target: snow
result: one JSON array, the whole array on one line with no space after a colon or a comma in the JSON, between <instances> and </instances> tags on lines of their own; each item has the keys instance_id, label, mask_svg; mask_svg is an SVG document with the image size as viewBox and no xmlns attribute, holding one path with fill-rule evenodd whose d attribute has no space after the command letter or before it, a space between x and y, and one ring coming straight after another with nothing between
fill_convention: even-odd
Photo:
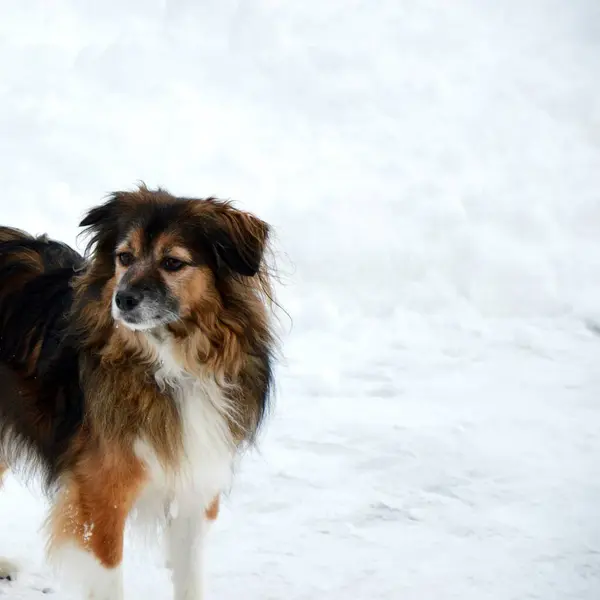
<instances>
[{"instance_id":1,"label":"snow","mask_svg":"<svg viewBox=\"0 0 600 600\"><path fill-rule=\"evenodd\" d=\"M212 0L76 1L4 0L0 9L0 145L3 222L75 242L79 215L111 190L131 187L138 178L180 194L229 196L275 225L282 280L278 296L292 318L281 315L284 358L279 369L276 409L258 451L246 457L209 543L209 598L468 600L592 600L600 596L600 486L596 459L600 451L600 339L593 330L600 321L600 83L600 7L596 0L394 0L303 2ZM9 479L0 497L0 555L20 563L17 582L0 584L0 597L23 600L51 597L68 600L45 565L39 529L45 510L38 493ZM126 562L126 597L170 598L167 573L157 552L130 537Z\"/></svg>"}]
</instances>

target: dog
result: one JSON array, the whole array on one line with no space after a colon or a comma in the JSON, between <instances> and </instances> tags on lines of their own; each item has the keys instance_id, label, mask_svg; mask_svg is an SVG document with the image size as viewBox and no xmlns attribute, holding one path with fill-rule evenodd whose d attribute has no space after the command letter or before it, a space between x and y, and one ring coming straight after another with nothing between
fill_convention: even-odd
<instances>
[{"instance_id":1,"label":"dog","mask_svg":"<svg viewBox=\"0 0 600 600\"><path fill-rule=\"evenodd\" d=\"M163 525L176 600L200 600L203 596L202 556L205 533L218 514L221 494L227 491L236 459L254 441L269 407L273 378L274 338L271 315L271 272L267 259L270 228L265 222L225 201L175 197L163 189L151 190L142 185L136 191L112 193L105 203L90 210L80 224L90 241L84 256L62 243L6 227L0 227L0 469L41 476L52 504L47 522L49 559L65 568L66 581L80 581L85 599L123 600L122 563L125 524L133 513Z\"/></svg>"}]
</instances>

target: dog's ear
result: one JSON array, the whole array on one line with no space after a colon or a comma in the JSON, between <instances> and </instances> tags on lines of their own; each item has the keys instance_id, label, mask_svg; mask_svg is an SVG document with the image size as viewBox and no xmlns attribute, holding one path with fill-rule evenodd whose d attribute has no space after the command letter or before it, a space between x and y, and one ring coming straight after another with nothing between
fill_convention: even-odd
<instances>
[{"instance_id":1,"label":"dog's ear","mask_svg":"<svg viewBox=\"0 0 600 600\"><path fill-rule=\"evenodd\" d=\"M246 276L255 276L260 268L269 235L269 228L267 224L253 215L228 206L224 211L220 211L212 218L207 231L208 239L216 259L218 268L225 267L234 272Z\"/></svg>"},{"instance_id":2,"label":"dog's ear","mask_svg":"<svg viewBox=\"0 0 600 600\"><path fill-rule=\"evenodd\" d=\"M119 233L119 222L122 211L122 195L119 193L115 193L110 196L107 202L91 209L87 213L78 226L86 228L82 234L90 237L87 247L88 254L93 250L95 254L102 254L111 255L115 248Z\"/></svg>"},{"instance_id":3,"label":"dog's ear","mask_svg":"<svg viewBox=\"0 0 600 600\"><path fill-rule=\"evenodd\" d=\"M88 211L83 219L79 224L80 227L84 227L95 228L116 221L118 214L118 206L122 199L122 193L112 193L107 202Z\"/></svg>"}]
</instances>

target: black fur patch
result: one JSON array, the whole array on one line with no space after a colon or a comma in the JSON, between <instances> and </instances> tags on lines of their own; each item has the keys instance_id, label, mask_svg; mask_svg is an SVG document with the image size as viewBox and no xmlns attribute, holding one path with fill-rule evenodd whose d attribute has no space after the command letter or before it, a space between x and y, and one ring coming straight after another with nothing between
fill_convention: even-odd
<instances>
[{"instance_id":1,"label":"black fur patch","mask_svg":"<svg viewBox=\"0 0 600 600\"><path fill-rule=\"evenodd\" d=\"M0 341L0 457L14 467L16 463L29 468L33 465L44 470L48 487L54 482L62 467L61 462L71 440L81 425L83 417L83 395L79 384L77 342L69 333L69 313L73 300L71 280L84 263L82 257L68 246L42 238L32 238L24 235L21 239L0 243L0 321L2 325Z\"/></svg>"}]
</instances>

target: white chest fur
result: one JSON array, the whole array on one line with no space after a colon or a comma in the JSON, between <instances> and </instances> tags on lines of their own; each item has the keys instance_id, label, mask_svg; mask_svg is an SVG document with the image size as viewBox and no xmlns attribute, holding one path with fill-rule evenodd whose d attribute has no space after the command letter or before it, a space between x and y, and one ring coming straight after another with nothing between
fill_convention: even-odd
<instances>
[{"instance_id":1,"label":"white chest fur","mask_svg":"<svg viewBox=\"0 0 600 600\"><path fill-rule=\"evenodd\" d=\"M212 377L199 378L183 371L175 361L170 350L170 340L155 344L160 356L155 375L158 385L172 395L180 414L183 454L177 469L164 468L152 448L144 439L137 440L136 449L137 456L144 461L150 479L141 502L147 509L162 511L167 504L173 511L179 504L192 504L196 510L209 505L217 494L225 490L230 484L235 447L226 416L231 412L231 407L223 390Z\"/></svg>"}]
</instances>

